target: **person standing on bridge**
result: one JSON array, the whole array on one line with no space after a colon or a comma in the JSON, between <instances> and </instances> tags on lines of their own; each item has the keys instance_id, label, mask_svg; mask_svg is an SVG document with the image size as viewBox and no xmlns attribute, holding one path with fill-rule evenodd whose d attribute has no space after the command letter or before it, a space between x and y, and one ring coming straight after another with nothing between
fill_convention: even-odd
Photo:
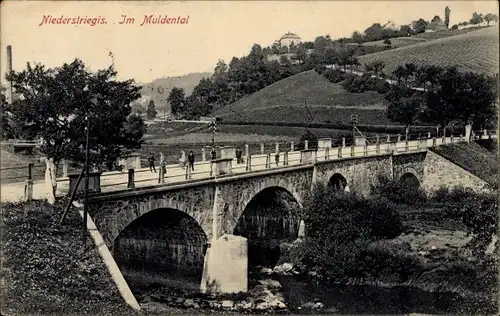
<instances>
[{"instance_id":1,"label":"person standing on bridge","mask_svg":"<svg viewBox=\"0 0 500 316\"><path fill-rule=\"evenodd\" d=\"M153 152L150 152L150 155L148 159L150 170L152 172L154 171L156 173L155 165L154 164L155 158Z\"/></svg>"},{"instance_id":2,"label":"person standing on bridge","mask_svg":"<svg viewBox=\"0 0 500 316\"><path fill-rule=\"evenodd\" d=\"M276 152L275 159L276 166L278 166L280 158L280 156L279 152Z\"/></svg>"},{"instance_id":3,"label":"person standing on bridge","mask_svg":"<svg viewBox=\"0 0 500 316\"><path fill-rule=\"evenodd\" d=\"M236 152L237 164L240 164L241 163L242 151L238 148L237 147Z\"/></svg>"},{"instance_id":4,"label":"person standing on bridge","mask_svg":"<svg viewBox=\"0 0 500 316\"><path fill-rule=\"evenodd\" d=\"M159 183L163 182L162 181L162 177L164 179L166 175L166 159L162 152L160 152L160 166Z\"/></svg>"},{"instance_id":5,"label":"person standing on bridge","mask_svg":"<svg viewBox=\"0 0 500 316\"><path fill-rule=\"evenodd\" d=\"M189 169L190 167L193 172L194 170L194 161L195 159L194 154L192 150L191 149L188 155Z\"/></svg>"},{"instance_id":6,"label":"person standing on bridge","mask_svg":"<svg viewBox=\"0 0 500 316\"><path fill-rule=\"evenodd\" d=\"M213 147L211 151L211 160L216 160L216 151L214 147Z\"/></svg>"}]
</instances>

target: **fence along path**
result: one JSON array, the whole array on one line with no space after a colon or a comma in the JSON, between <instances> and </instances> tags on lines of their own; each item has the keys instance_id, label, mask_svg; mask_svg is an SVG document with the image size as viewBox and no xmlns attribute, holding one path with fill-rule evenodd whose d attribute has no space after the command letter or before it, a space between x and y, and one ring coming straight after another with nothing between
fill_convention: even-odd
<instances>
[{"instance_id":1,"label":"fence along path","mask_svg":"<svg viewBox=\"0 0 500 316\"><path fill-rule=\"evenodd\" d=\"M370 156L394 152L394 153L418 151L432 147L450 143L465 142L465 137L460 136L425 138L413 140L398 140L399 137L388 136L384 138L380 137L377 145L377 137L367 137L365 145L355 146L339 146L327 148L319 148L316 152L316 161L335 160L351 157L359 157ZM146 167L134 170L134 188L183 183L187 181L206 180L212 178L215 167L211 161L200 161L194 163L194 171L189 172L179 164L167 165L167 172L163 183L159 183L159 166L155 166L157 173L152 172ZM280 154L278 166L275 161L275 151L266 154L252 154L247 157L243 156L244 162L239 164L233 158L231 174L249 173L266 170L285 168L302 164L302 152L297 150L291 151L291 147L284 148L280 146ZM128 170L124 171L103 172L100 179L101 193L126 190L130 189ZM20 200L24 198L25 186L24 182L1 184L1 202ZM44 199L46 194L44 180L34 181L33 190L33 199ZM57 180L58 188L58 195L67 195L69 191L69 178L60 176ZM496 138L496 134L483 131L472 138L476 139Z\"/></svg>"}]
</instances>

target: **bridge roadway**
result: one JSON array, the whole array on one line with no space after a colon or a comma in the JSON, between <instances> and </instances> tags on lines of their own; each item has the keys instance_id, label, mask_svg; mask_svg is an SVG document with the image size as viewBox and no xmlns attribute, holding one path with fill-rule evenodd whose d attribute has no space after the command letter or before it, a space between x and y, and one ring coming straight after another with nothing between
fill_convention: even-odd
<instances>
[{"instance_id":1,"label":"bridge roadway","mask_svg":"<svg viewBox=\"0 0 500 316\"><path fill-rule=\"evenodd\" d=\"M174 165L167 165L167 172L164 184L158 184L159 173L159 167L156 166L157 173L150 172L149 168L142 168L135 171L135 188L162 185L176 184L186 181L186 169L181 167L178 163ZM279 165L275 165L274 152L270 156L270 166L266 169L267 154L259 154L251 156L251 171L246 171L246 162L237 165L234 159L231 172L235 174L248 173L267 169L286 168L283 164L283 153L281 151ZM127 190L128 172L112 171L114 172L104 172L101 176L101 192L105 193L109 192ZM407 149L405 141L386 143L380 142L380 153L395 151L393 152L417 151L433 146L433 139L409 140ZM1 202L17 201L23 199L24 193L24 182L7 184L1 186ZM191 181L196 180L205 180L211 177L210 173L211 165L210 161L203 162L195 162L194 170L191 174ZM377 155L376 144L372 144L365 146L356 146L354 152L354 157L360 157L373 155ZM334 160L339 159L338 147L333 148L329 148L329 153L327 158L326 149L318 149L316 156L317 161L326 160ZM46 188L44 180L34 182L33 193L33 199L43 199L46 195ZM57 196L67 195L69 190L69 178L57 178L58 187ZM301 164L301 151L290 151L288 154L288 166L293 166ZM351 157L352 147L342 147L342 158ZM443 138L436 138L436 146L443 144ZM453 142L464 142L460 137L454 137ZM450 137L446 138L445 143L451 143L452 139Z\"/></svg>"}]
</instances>

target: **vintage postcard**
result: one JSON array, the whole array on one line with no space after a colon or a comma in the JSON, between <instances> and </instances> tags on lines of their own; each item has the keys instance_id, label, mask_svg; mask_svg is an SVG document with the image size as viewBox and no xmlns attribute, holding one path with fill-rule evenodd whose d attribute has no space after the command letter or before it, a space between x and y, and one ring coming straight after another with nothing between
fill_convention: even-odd
<instances>
[{"instance_id":1,"label":"vintage postcard","mask_svg":"<svg viewBox=\"0 0 500 316\"><path fill-rule=\"evenodd\" d=\"M282 314L297 315L386 314L409 315L495 315L499 314L498 167L499 7L497 1L282 1L3 1L0 5L0 132L0 209L1 315L239 315Z\"/></svg>"}]
</instances>

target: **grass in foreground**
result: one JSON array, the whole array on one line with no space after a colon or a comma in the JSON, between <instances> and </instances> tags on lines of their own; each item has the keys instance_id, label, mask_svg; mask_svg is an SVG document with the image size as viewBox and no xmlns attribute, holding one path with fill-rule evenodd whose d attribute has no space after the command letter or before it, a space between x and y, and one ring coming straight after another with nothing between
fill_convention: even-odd
<instances>
[{"instance_id":1,"label":"grass in foreground","mask_svg":"<svg viewBox=\"0 0 500 316\"><path fill-rule=\"evenodd\" d=\"M63 203L52 206L45 202L38 201L30 203L2 204L2 236L1 240L2 258L2 296L3 302L1 311L3 315L41 315L45 314L76 315L135 315L134 311L125 304L103 263L89 235L87 235L87 250L82 247L82 220L76 210L71 210L66 220L60 228L57 224L64 209Z\"/></svg>"}]
</instances>

